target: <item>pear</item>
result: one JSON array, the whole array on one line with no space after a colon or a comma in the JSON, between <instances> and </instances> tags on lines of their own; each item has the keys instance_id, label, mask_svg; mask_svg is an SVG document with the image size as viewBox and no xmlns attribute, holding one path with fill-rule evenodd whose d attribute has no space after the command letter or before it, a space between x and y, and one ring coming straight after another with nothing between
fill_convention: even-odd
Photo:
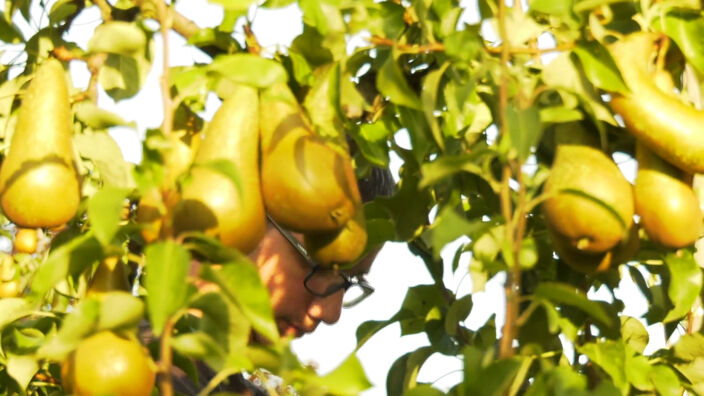
<instances>
[{"instance_id":1,"label":"pear","mask_svg":"<svg viewBox=\"0 0 704 396\"><path fill-rule=\"evenodd\" d=\"M260 185L259 162L259 144L258 93L256 89L240 84L234 90L231 96L225 99L204 132L204 137L197 150L189 179L182 186L180 200L174 209L172 226L175 234L187 231L202 231L209 235L219 238L224 245L247 253L256 247L266 231L266 220ZM236 170L238 183L219 169L214 169L218 161L229 161Z\"/></svg>"},{"instance_id":2,"label":"pear","mask_svg":"<svg viewBox=\"0 0 704 396\"><path fill-rule=\"evenodd\" d=\"M685 182L687 175L677 168L663 160L642 144L638 143L636 147L636 156L638 163L638 171L634 189L635 211L640 217L640 223L648 236L652 241L661 245L672 248L679 248L693 244L700 236L702 221L702 214L697 197L694 192L690 183Z\"/></svg>"},{"instance_id":3,"label":"pear","mask_svg":"<svg viewBox=\"0 0 704 396\"><path fill-rule=\"evenodd\" d=\"M565 144L558 146L556 156L549 176L542 189L549 198L541 205L548 224L553 230L566 238L571 246L582 252L601 253L611 249L623 239L633 221L632 217L634 212L632 187L612 160L601 151L595 148L583 145Z\"/></svg>"},{"instance_id":4,"label":"pear","mask_svg":"<svg viewBox=\"0 0 704 396\"><path fill-rule=\"evenodd\" d=\"M699 132L704 122L704 111L699 110L681 101L677 96L666 90L661 79L664 75L655 69L651 61L657 49L657 42L661 36L655 33L640 32L631 34L609 46L609 50L630 92L626 94L613 94L610 104L613 110L622 117L627 130L640 141L662 158L688 173L704 173L704 136Z\"/></svg>"},{"instance_id":5,"label":"pear","mask_svg":"<svg viewBox=\"0 0 704 396\"><path fill-rule=\"evenodd\" d=\"M354 215L361 203L361 199L351 159L345 148L329 144L316 135L309 123L304 117L300 106L286 84L271 85L261 96L260 114L261 120L262 176L262 190L266 209L275 221L285 227L298 232L311 233L334 232L344 226Z\"/></svg>"},{"instance_id":6,"label":"pear","mask_svg":"<svg viewBox=\"0 0 704 396\"><path fill-rule=\"evenodd\" d=\"M568 239L548 227L548 231L553 244L553 248L562 261L576 271L586 274L593 275L606 271L614 265L621 264L633 259L639 250L640 244L637 225L634 223L631 227L627 238L618 243L615 247L605 252L597 253L590 253L581 251L573 247L570 243Z\"/></svg>"},{"instance_id":7,"label":"pear","mask_svg":"<svg viewBox=\"0 0 704 396\"><path fill-rule=\"evenodd\" d=\"M362 254L366 248L367 240L366 222L363 209L359 208L354 217L345 224L342 229L328 233L320 234L304 234L304 245L311 256L319 265L327 267L338 265L339 268L343 268L347 264L353 264Z\"/></svg>"},{"instance_id":8,"label":"pear","mask_svg":"<svg viewBox=\"0 0 704 396\"><path fill-rule=\"evenodd\" d=\"M107 292L114 291L129 291L129 285L124 264L117 256L112 256L101 260L92 278L89 286L87 290L87 296L91 295L100 296Z\"/></svg>"},{"instance_id":9,"label":"pear","mask_svg":"<svg viewBox=\"0 0 704 396\"><path fill-rule=\"evenodd\" d=\"M75 215L80 201L80 185L74 162L74 153L72 143L72 116L69 101L68 87L63 68L58 60L50 59L39 66L23 98L15 131L12 137L9 151L0 169L0 204L7 218L19 226L29 228L62 226Z\"/></svg>"}]
</instances>

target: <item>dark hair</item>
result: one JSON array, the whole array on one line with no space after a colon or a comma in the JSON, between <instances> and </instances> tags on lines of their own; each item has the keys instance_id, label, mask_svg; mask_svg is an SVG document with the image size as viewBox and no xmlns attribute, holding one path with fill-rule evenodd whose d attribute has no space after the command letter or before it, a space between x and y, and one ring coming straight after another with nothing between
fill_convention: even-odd
<instances>
[{"instance_id":1,"label":"dark hair","mask_svg":"<svg viewBox=\"0 0 704 396\"><path fill-rule=\"evenodd\" d=\"M363 202L368 202L379 196L383 196L387 197L393 194L395 183L391 173L388 169L373 167L367 177L359 179L357 181L359 189Z\"/></svg>"}]
</instances>

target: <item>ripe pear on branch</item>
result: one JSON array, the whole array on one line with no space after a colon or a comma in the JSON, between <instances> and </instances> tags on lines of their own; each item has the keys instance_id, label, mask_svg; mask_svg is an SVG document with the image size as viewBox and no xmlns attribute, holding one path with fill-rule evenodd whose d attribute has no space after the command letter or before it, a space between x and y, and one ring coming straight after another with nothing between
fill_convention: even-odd
<instances>
[{"instance_id":1,"label":"ripe pear on branch","mask_svg":"<svg viewBox=\"0 0 704 396\"><path fill-rule=\"evenodd\" d=\"M698 199L691 186L691 178L680 170L662 159L642 144L638 143L636 147L636 156L638 163L638 171L634 189L635 207L636 214L640 215L640 224L652 241L661 245L672 248L679 248L693 244L700 236L702 224L702 212L700 208Z\"/></svg>"},{"instance_id":2,"label":"ripe pear on branch","mask_svg":"<svg viewBox=\"0 0 704 396\"><path fill-rule=\"evenodd\" d=\"M261 125L261 145L262 159L261 172L263 197L267 211L276 222L289 229L306 233L320 233L337 231L351 219L361 205L361 199L350 157L345 148L332 146L326 142L316 134L304 116L301 108L293 94L284 82L272 86L262 92L260 105Z\"/></svg>"},{"instance_id":3,"label":"ripe pear on branch","mask_svg":"<svg viewBox=\"0 0 704 396\"><path fill-rule=\"evenodd\" d=\"M187 231L201 231L218 238L224 245L238 249L246 253L255 248L265 233L266 227L266 220L260 185L259 162L259 130L258 93L256 89L245 85L239 85L233 91L232 95L226 98L203 133L204 137L197 150L190 176L182 186L180 199L174 209L172 226L175 234Z\"/></svg>"},{"instance_id":4,"label":"ripe pear on branch","mask_svg":"<svg viewBox=\"0 0 704 396\"><path fill-rule=\"evenodd\" d=\"M80 201L80 184L74 161L74 154L72 142L72 116L70 107L68 86L62 65L58 60L49 59L38 67L34 77L24 95L18 117L16 128L11 140L9 151L0 169L0 204L6 216L17 225L29 228L62 226L75 215Z\"/></svg>"},{"instance_id":5,"label":"ripe pear on branch","mask_svg":"<svg viewBox=\"0 0 704 396\"><path fill-rule=\"evenodd\" d=\"M543 191L548 197L542 205L542 209L549 227L567 240L568 245L579 251L593 253L602 253L611 249L624 239L633 221L633 193L631 184L627 181L612 159L598 149L590 146L578 144L560 144L557 150L550 174L543 187Z\"/></svg>"},{"instance_id":6,"label":"ripe pear on branch","mask_svg":"<svg viewBox=\"0 0 704 396\"><path fill-rule=\"evenodd\" d=\"M704 137L701 133L701 128L704 123L704 112L696 109L660 87L658 71L652 61L658 49L658 42L664 37L656 33L640 32L628 35L609 46L609 50L630 92L623 94L613 94L610 104L614 111L622 117L628 131L652 151L675 166L689 173L704 173Z\"/></svg>"}]
</instances>

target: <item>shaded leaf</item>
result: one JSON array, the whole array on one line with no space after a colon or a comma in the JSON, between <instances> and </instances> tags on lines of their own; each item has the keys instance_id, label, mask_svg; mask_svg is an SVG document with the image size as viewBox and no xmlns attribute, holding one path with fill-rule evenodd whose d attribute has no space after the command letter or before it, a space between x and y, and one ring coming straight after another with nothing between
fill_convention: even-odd
<instances>
[{"instance_id":1,"label":"shaded leaf","mask_svg":"<svg viewBox=\"0 0 704 396\"><path fill-rule=\"evenodd\" d=\"M262 283L256 266L247 260L224 263L221 268L216 270L207 265L202 266L200 274L203 279L216 283L227 297L236 304L251 323L253 328L264 337L273 341L278 340L279 335L270 304L270 300L268 290Z\"/></svg>"},{"instance_id":2,"label":"shaded leaf","mask_svg":"<svg viewBox=\"0 0 704 396\"><path fill-rule=\"evenodd\" d=\"M400 67L398 66L395 53L391 53L381 67L378 74L377 81L377 88L383 95L388 97L391 102L417 110L422 110L421 101L416 93L410 87Z\"/></svg>"},{"instance_id":3,"label":"shaded leaf","mask_svg":"<svg viewBox=\"0 0 704 396\"><path fill-rule=\"evenodd\" d=\"M400 357L394 362L389 370L386 385L387 393L391 395L395 394L399 395L404 394L407 390L415 387L417 375L423 364L434 352L432 348L426 346L405 354Z\"/></svg>"},{"instance_id":4,"label":"shaded leaf","mask_svg":"<svg viewBox=\"0 0 704 396\"><path fill-rule=\"evenodd\" d=\"M695 12L673 11L664 16L664 18L656 18L653 23L653 27L658 30L663 31L676 42L678 46L687 59L700 73L704 73L704 43L701 39L704 35L704 19L699 11Z\"/></svg>"},{"instance_id":5,"label":"shaded leaf","mask_svg":"<svg viewBox=\"0 0 704 396\"><path fill-rule=\"evenodd\" d=\"M585 293L570 285L553 282L542 282L536 287L535 296L544 298L554 303L570 305L580 309L608 327L613 325L611 316L606 311L599 303L588 299Z\"/></svg>"}]
</instances>

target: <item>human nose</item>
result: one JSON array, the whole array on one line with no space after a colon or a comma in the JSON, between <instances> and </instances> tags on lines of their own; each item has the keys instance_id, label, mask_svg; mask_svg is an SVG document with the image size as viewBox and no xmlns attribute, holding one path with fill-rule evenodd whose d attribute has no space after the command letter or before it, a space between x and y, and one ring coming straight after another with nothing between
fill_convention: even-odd
<instances>
[{"instance_id":1,"label":"human nose","mask_svg":"<svg viewBox=\"0 0 704 396\"><path fill-rule=\"evenodd\" d=\"M343 291L341 290L326 297L314 297L309 306L308 312L308 316L317 321L321 321L330 324L334 323L338 321L341 313L343 298Z\"/></svg>"}]
</instances>

